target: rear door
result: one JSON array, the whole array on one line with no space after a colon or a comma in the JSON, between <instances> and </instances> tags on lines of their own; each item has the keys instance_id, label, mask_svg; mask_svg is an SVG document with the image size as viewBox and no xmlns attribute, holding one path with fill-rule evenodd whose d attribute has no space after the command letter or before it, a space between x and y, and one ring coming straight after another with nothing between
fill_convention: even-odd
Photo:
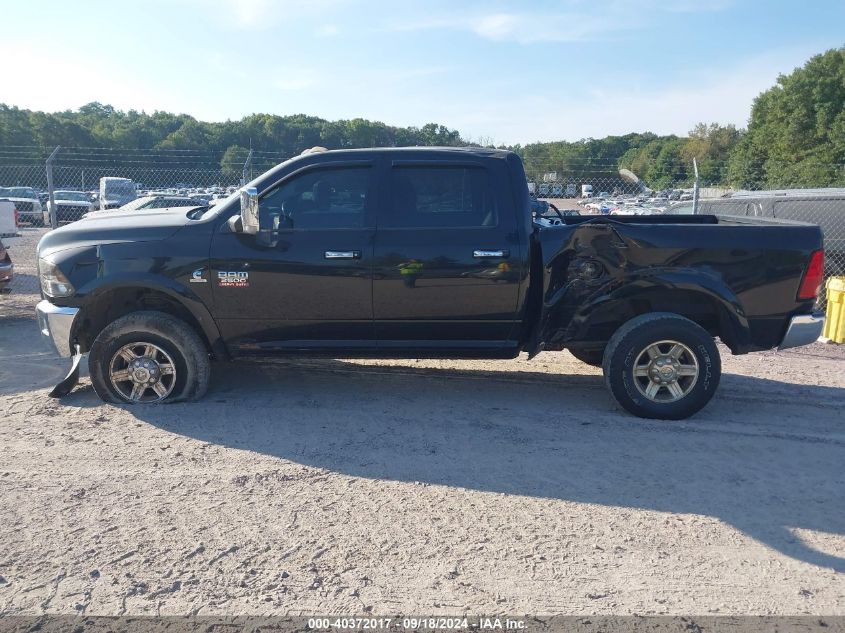
<instances>
[{"instance_id":1,"label":"rear door","mask_svg":"<svg viewBox=\"0 0 845 633\"><path fill-rule=\"evenodd\" d=\"M475 161L397 161L386 165L387 195L379 209L373 259L373 307L377 340L380 348L419 350L495 350L515 346L520 257L516 212L504 160Z\"/></svg>"}]
</instances>

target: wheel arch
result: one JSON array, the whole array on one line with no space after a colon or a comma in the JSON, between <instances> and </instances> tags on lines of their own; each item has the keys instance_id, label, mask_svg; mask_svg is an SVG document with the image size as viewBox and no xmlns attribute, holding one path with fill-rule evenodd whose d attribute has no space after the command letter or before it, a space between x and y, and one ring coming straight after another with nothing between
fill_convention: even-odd
<instances>
[{"instance_id":1,"label":"wheel arch","mask_svg":"<svg viewBox=\"0 0 845 633\"><path fill-rule=\"evenodd\" d=\"M678 314L698 324L714 336L718 336L735 354L744 353L750 347L750 333L749 324L737 297L720 279L695 273L683 274L673 272L665 277L660 276L629 278L620 283L612 291L595 293L593 298L575 311L564 334L566 345L587 341L607 341L617 329L633 318L649 313L660 312Z\"/></svg>"},{"instance_id":2,"label":"wheel arch","mask_svg":"<svg viewBox=\"0 0 845 633\"><path fill-rule=\"evenodd\" d=\"M197 332L209 351L217 357L228 358L228 354L217 326L206 306L199 298L182 286L168 279L152 279L148 277L127 276L111 279L94 287L85 288L85 300L70 337L78 343L83 352L88 351L97 335L110 323L123 316L135 311L152 310L169 314L185 322Z\"/></svg>"}]
</instances>

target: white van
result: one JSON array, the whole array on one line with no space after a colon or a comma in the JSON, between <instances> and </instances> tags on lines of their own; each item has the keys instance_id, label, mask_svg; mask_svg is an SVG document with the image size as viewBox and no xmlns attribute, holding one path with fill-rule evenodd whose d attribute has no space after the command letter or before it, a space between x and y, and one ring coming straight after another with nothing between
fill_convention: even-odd
<instances>
[{"instance_id":1,"label":"white van","mask_svg":"<svg viewBox=\"0 0 845 633\"><path fill-rule=\"evenodd\" d=\"M0 237L10 237L18 235L15 203L8 200L0 200Z\"/></svg>"},{"instance_id":2,"label":"white van","mask_svg":"<svg viewBox=\"0 0 845 633\"><path fill-rule=\"evenodd\" d=\"M137 198L137 189L135 184L131 179L116 177L101 177L100 182L99 202L101 210L118 208L129 202Z\"/></svg>"}]
</instances>

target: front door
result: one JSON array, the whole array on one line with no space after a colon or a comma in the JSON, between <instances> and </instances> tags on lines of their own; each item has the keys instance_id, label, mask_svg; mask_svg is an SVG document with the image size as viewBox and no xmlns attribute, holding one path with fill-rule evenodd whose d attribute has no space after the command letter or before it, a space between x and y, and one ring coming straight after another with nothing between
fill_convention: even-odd
<instances>
[{"instance_id":1,"label":"front door","mask_svg":"<svg viewBox=\"0 0 845 633\"><path fill-rule=\"evenodd\" d=\"M357 162L353 164L320 164L296 172L265 191L259 199L262 229L258 236L227 231L225 225L216 233L212 244L210 281L213 285L214 313L222 333L235 353L259 353L268 351L370 348L374 343L371 276L374 226L373 211L376 173L372 164Z\"/></svg>"},{"instance_id":2,"label":"front door","mask_svg":"<svg viewBox=\"0 0 845 633\"><path fill-rule=\"evenodd\" d=\"M516 215L507 184L507 173L496 174L485 164L445 163L441 160L436 163L395 161L388 169L389 194L379 209L374 257L373 284L374 315L379 347L435 352L478 350L489 353L515 346L514 338L520 275L519 265L520 257Z\"/></svg>"}]
</instances>

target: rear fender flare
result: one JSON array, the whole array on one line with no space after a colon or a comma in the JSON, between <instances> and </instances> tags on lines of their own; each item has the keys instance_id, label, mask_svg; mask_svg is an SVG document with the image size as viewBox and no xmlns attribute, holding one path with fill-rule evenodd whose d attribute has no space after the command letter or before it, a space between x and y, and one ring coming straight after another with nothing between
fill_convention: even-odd
<instances>
[{"instance_id":1,"label":"rear fender flare","mask_svg":"<svg viewBox=\"0 0 845 633\"><path fill-rule=\"evenodd\" d=\"M648 274L635 274L616 280L592 294L590 300L576 310L565 328L564 339L577 340L583 337L591 322L596 316L621 307L644 297L681 291L700 296L716 308L719 324L719 335L734 353L741 353L750 346L750 330L749 323L738 297L719 277L700 271L669 269L660 271L651 270ZM659 304L655 309L662 310Z\"/></svg>"}]
</instances>

